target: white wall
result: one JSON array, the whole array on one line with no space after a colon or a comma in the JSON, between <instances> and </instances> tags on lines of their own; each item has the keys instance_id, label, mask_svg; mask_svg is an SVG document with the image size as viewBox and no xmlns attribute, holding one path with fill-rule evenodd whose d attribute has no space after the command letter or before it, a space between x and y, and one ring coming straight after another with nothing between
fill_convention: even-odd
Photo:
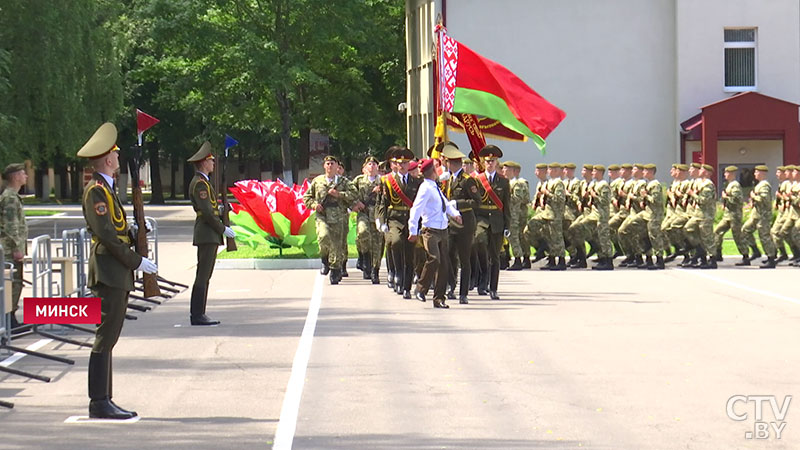
<instances>
[{"instance_id":1,"label":"white wall","mask_svg":"<svg viewBox=\"0 0 800 450\"><path fill-rule=\"evenodd\" d=\"M567 113L567 117L548 139L547 156L541 156L533 143L492 142L504 149L505 158L519 161L523 166L523 176L532 179L534 163L550 161L605 164L629 162L655 163L664 168L678 159L678 138L675 108L676 89L675 72L674 0L580 0L562 1L538 0L500 0L489 3L478 0L449 0L447 4L447 26L450 35L479 53L509 68L540 94ZM463 135L453 134L460 147L469 149L469 144Z\"/></svg>"},{"instance_id":2,"label":"white wall","mask_svg":"<svg viewBox=\"0 0 800 450\"><path fill-rule=\"evenodd\" d=\"M723 141L718 141L718 161L721 166L744 164L766 164L770 169L768 178L774 189L777 185L777 179L775 176L775 170L779 165L783 165L783 157L782 153L783 143L781 140L727 140Z\"/></svg>"},{"instance_id":3,"label":"white wall","mask_svg":"<svg viewBox=\"0 0 800 450\"><path fill-rule=\"evenodd\" d=\"M733 95L724 91L724 41L723 30L727 27L757 27L756 49L757 59L757 89L760 93L800 104L800 3L796 0L677 0L678 121L683 121L700 112L701 107Z\"/></svg>"}]
</instances>

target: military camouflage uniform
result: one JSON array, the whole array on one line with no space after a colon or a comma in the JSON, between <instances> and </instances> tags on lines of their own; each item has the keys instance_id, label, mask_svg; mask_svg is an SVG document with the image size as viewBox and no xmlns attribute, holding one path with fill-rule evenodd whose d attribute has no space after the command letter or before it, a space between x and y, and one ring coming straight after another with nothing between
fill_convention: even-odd
<instances>
[{"instance_id":1,"label":"military camouflage uniform","mask_svg":"<svg viewBox=\"0 0 800 450\"><path fill-rule=\"evenodd\" d=\"M785 223L790 217L790 209L786 207L789 205L783 200L782 196L776 195L775 206L777 213L776 218L771 228L771 237L780 253L786 254L784 236L781 232ZM791 191L792 183L790 180L785 180L779 185L778 192L780 194L785 194Z\"/></svg>"},{"instance_id":2,"label":"military camouflage uniform","mask_svg":"<svg viewBox=\"0 0 800 450\"><path fill-rule=\"evenodd\" d=\"M729 182L724 191L724 195L722 199L723 215L721 220L714 229L715 239L715 245L718 254L722 248L724 234L730 229L739 252L743 255L747 255L749 252L746 241L743 237L742 232L742 218L743 196L741 186L738 181L734 180Z\"/></svg>"},{"instance_id":3,"label":"military camouflage uniform","mask_svg":"<svg viewBox=\"0 0 800 450\"><path fill-rule=\"evenodd\" d=\"M5 261L13 264L15 270L12 281L12 309L7 313L13 313L17 311L23 283L22 278L23 265L22 261L14 261L13 254L17 250L25 256L28 231L21 199L17 191L6 188L0 195L0 211L2 211L2 221L0 221L0 242L3 248Z\"/></svg>"},{"instance_id":4,"label":"military camouflage uniform","mask_svg":"<svg viewBox=\"0 0 800 450\"><path fill-rule=\"evenodd\" d=\"M713 182L709 179L697 178L694 184L694 193L691 197L692 208L688 211L690 211L691 216L684 227L686 237L692 247L701 247L707 254L712 256L716 253L716 249L713 230L713 224L716 212L716 188Z\"/></svg>"},{"instance_id":5,"label":"military camouflage uniform","mask_svg":"<svg viewBox=\"0 0 800 450\"><path fill-rule=\"evenodd\" d=\"M324 209L321 213L316 213L316 229L320 250L320 257L328 261L331 268L341 270L347 262L347 247L342 245L344 241L342 234L349 219L348 207L357 196L354 186L345 177L335 176L334 180L329 180L326 175L322 174L313 179L304 195L304 202L307 208L314 210L317 205L322 205ZM334 198L327 193L331 189L337 189L340 198Z\"/></svg>"},{"instance_id":6,"label":"military camouflage uniform","mask_svg":"<svg viewBox=\"0 0 800 450\"><path fill-rule=\"evenodd\" d=\"M671 188L672 192L670 202L674 204L674 211L672 216L664 220L662 224L662 229L670 243L677 248L683 248L686 244L686 237L684 227L689 218L688 210L689 206L688 191L693 181L686 179L674 182Z\"/></svg>"},{"instance_id":7,"label":"military camouflage uniform","mask_svg":"<svg viewBox=\"0 0 800 450\"><path fill-rule=\"evenodd\" d=\"M625 183L626 188L623 188L627 194L624 201L626 203L620 208L629 210L627 215L619 227L618 232L618 237L624 253L630 257L644 253L643 241L647 232L645 219L638 214L643 211L642 204L643 198L640 192L647 184L646 180L633 178Z\"/></svg>"},{"instance_id":8,"label":"military camouflage uniform","mask_svg":"<svg viewBox=\"0 0 800 450\"><path fill-rule=\"evenodd\" d=\"M534 242L545 241L549 249L548 254L552 257L564 257L565 253L565 245L564 241L562 221L564 217L564 212L566 197L566 190L563 181L559 178L554 178L547 181L543 188L547 190L545 197L545 205L543 209L539 209L527 224L528 236L529 242Z\"/></svg>"},{"instance_id":9,"label":"military camouflage uniform","mask_svg":"<svg viewBox=\"0 0 800 450\"><path fill-rule=\"evenodd\" d=\"M771 237L770 228L772 217L772 204L773 200L771 187L767 179L759 182L753 190L755 196L753 199L753 208L749 217L742 229L745 241L748 247L755 247L755 240L753 234L756 229L758 230L761 243L764 251L768 257L775 258L777 252L774 242Z\"/></svg>"},{"instance_id":10,"label":"military camouflage uniform","mask_svg":"<svg viewBox=\"0 0 800 450\"><path fill-rule=\"evenodd\" d=\"M590 240L599 243L598 258L609 258L613 255L609 228L610 204L611 193L609 183L603 179L587 185L586 195L590 198L584 205L584 211L588 211L576 219L570 227L568 231L571 240L578 246L585 245L585 241Z\"/></svg>"},{"instance_id":11,"label":"military camouflage uniform","mask_svg":"<svg viewBox=\"0 0 800 450\"><path fill-rule=\"evenodd\" d=\"M352 183L357 193L356 200L362 202L366 207L357 213L357 238L356 242L359 252L369 256L372 268L376 268L380 266L381 259L383 255L384 239L383 233L378 230L375 224L377 203L381 186L381 176L376 176L374 180L370 181L368 175L363 174L356 177Z\"/></svg>"},{"instance_id":12,"label":"military camouflage uniform","mask_svg":"<svg viewBox=\"0 0 800 450\"><path fill-rule=\"evenodd\" d=\"M523 235L523 231L528 220L527 213L530 200L530 189L528 181L521 177L510 180L511 198L510 212L511 218L511 222L509 226L510 237L508 238L510 243L512 252L515 258L526 257L530 257L530 245Z\"/></svg>"},{"instance_id":13,"label":"military camouflage uniform","mask_svg":"<svg viewBox=\"0 0 800 450\"><path fill-rule=\"evenodd\" d=\"M582 212L578 210L582 200L582 194L585 189L585 182L583 179L573 178L569 180L564 180L565 192L565 197L564 214L562 224L562 231L565 241L566 249L572 257L576 256L577 249L575 243L570 241L568 230L574 220L582 215Z\"/></svg>"},{"instance_id":14,"label":"military camouflage uniform","mask_svg":"<svg viewBox=\"0 0 800 450\"><path fill-rule=\"evenodd\" d=\"M657 256L663 256L667 243L661 228L664 217L664 195L659 181L654 179L647 184L646 188L647 194L645 198L646 208L641 214L646 223L647 232L651 243L653 253Z\"/></svg>"},{"instance_id":15,"label":"military camouflage uniform","mask_svg":"<svg viewBox=\"0 0 800 450\"><path fill-rule=\"evenodd\" d=\"M609 229L611 236L612 243L616 245L619 250L623 250L620 242L618 232L619 228L628 215L628 211L625 207L625 198L618 193L621 190L626 192L631 187L633 179L626 180L620 176L610 183L611 202L610 207Z\"/></svg>"}]
</instances>

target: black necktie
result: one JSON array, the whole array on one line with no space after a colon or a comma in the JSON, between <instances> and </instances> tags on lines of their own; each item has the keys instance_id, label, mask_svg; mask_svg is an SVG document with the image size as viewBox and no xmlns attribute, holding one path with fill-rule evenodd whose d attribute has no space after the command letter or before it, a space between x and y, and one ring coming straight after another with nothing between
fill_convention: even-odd
<instances>
[{"instance_id":1,"label":"black necktie","mask_svg":"<svg viewBox=\"0 0 800 450\"><path fill-rule=\"evenodd\" d=\"M442 212L445 213L446 211L445 200L443 195L439 189L437 187L437 191L439 194L442 206Z\"/></svg>"}]
</instances>

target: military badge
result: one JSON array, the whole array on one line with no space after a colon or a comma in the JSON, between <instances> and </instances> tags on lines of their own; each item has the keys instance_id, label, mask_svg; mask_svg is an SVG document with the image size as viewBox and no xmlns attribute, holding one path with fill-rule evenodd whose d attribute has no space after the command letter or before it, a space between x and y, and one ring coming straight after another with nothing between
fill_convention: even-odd
<instances>
[{"instance_id":1,"label":"military badge","mask_svg":"<svg viewBox=\"0 0 800 450\"><path fill-rule=\"evenodd\" d=\"M200 199L202 199L204 200L208 198L208 192L204 190L200 191L198 195L199 195Z\"/></svg>"},{"instance_id":2,"label":"military badge","mask_svg":"<svg viewBox=\"0 0 800 450\"><path fill-rule=\"evenodd\" d=\"M106 203L104 202L99 202L94 205L94 207L95 211L98 216L102 216L106 215L108 211L108 207Z\"/></svg>"},{"instance_id":3,"label":"military badge","mask_svg":"<svg viewBox=\"0 0 800 450\"><path fill-rule=\"evenodd\" d=\"M473 193L477 193L478 191L477 187L473 185L471 188L471 192Z\"/></svg>"}]
</instances>

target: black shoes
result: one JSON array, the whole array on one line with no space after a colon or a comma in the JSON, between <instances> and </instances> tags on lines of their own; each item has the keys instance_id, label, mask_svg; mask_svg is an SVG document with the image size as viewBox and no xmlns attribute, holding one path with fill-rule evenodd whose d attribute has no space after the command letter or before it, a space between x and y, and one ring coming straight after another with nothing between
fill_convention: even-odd
<instances>
[{"instance_id":1,"label":"black shoes","mask_svg":"<svg viewBox=\"0 0 800 450\"><path fill-rule=\"evenodd\" d=\"M567 268L565 258L564 256L558 258L558 263L549 270L554 271L565 271Z\"/></svg>"},{"instance_id":2,"label":"black shoes","mask_svg":"<svg viewBox=\"0 0 800 450\"><path fill-rule=\"evenodd\" d=\"M449 305L445 304L445 300L443 299L434 299L434 308L441 308L445 309L449 308Z\"/></svg>"},{"instance_id":3,"label":"black shoes","mask_svg":"<svg viewBox=\"0 0 800 450\"><path fill-rule=\"evenodd\" d=\"M137 416L136 411L128 411L119 407L112 402L111 383L112 376L111 369L111 354L108 353L90 352L88 375L88 384L90 400L89 409L89 417L98 419L126 420Z\"/></svg>"},{"instance_id":4,"label":"black shoes","mask_svg":"<svg viewBox=\"0 0 800 450\"><path fill-rule=\"evenodd\" d=\"M417 290L415 290L414 297L421 302L426 302L426 298L424 294L421 292Z\"/></svg>"},{"instance_id":5,"label":"black shoes","mask_svg":"<svg viewBox=\"0 0 800 450\"><path fill-rule=\"evenodd\" d=\"M509 266L507 270L512 271L519 271L523 269L522 262L521 258L517 257L514 260L513 265Z\"/></svg>"},{"instance_id":6,"label":"black shoes","mask_svg":"<svg viewBox=\"0 0 800 450\"><path fill-rule=\"evenodd\" d=\"M379 271L379 269L373 269L371 277L371 280L372 284L376 284L374 285L380 284Z\"/></svg>"},{"instance_id":7,"label":"black shoes","mask_svg":"<svg viewBox=\"0 0 800 450\"><path fill-rule=\"evenodd\" d=\"M605 258L600 258L597 265L593 266L591 270L609 271L614 269L613 261L611 257L607 257Z\"/></svg>"},{"instance_id":8,"label":"black shoes","mask_svg":"<svg viewBox=\"0 0 800 450\"><path fill-rule=\"evenodd\" d=\"M404 290L402 294L402 297L405 299L411 299L412 297L410 291L411 290Z\"/></svg>"},{"instance_id":9,"label":"black shoes","mask_svg":"<svg viewBox=\"0 0 800 450\"><path fill-rule=\"evenodd\" d=\"M467 304L469 303L466 295L464 295L459 297L459 304Z\"/></svg>"},{"instance_id":10,"label":"black shoes","mask_svg":"<svg viewBox=\"0 0 800 450\"><path fill-rule=\"evenodd\" d=\"M500 298L497 292L498 291L489 291L489 295L490 299L495 300L499 300Z\"/></svg>"},{"instance_id":11,"label":"black shoes","mask_svg":"<svg viewBox=\"0 0 800 450\"><path fill-rule=\"evenodd\" d=\"M453 300L456 299L456 296L453 288L451 288L447 291L446 295L447 299Z\"/></svg>"},{"instance_id":12,"label":"black shoes","mask_svg":"<svg viewBox=\"0 0 800 450\"><path fill-rule=\"evenodd\" d=\"M531 263L530 256L525 256L522 260L522 268L525 269L531 269Z\"/></svg>"},{"instance_id":13,"label":"black shoes","mask_svg":"<svg viewBox=\"0 0 800 450\"><path fill-rule=\"evenodd\" d=\"M102 419L125 420L138 416L135 411L127 411L118 407L110 400L106 398L101 400L91 400L89 406L89 417Z\"/></svg>"},{"instance_id":14,"label":"black shoes","mask_svg":"<svg viewBox=\"0 0 800 450\"><path fill-rule=\"evenodd\" d=\"M768 261L758 267L761 269L771 269L776 268L777 262L775 257L768 257Z\"/></svg>"},{"instance_id":15,"label":"black shoes","mask_svg":"<svg viewBox=\"0 0 800 450\"><path fill-rule=\"evenodd\" d=\"M750 259L748 255L747 254L743 254L745 255L742 255L742 261L735 263L735 266L750 266Z\"/></svg>"},{"instance_id":16,"label":"black shoes","mask_svg":"<svg viewBox=\"0 0 800 450\"><path fill-rule=\"evenodd\" d=\"M342 278L342 274L340 270L341 269L331 269L329 275L330 284L332 285L336 285L340 282Z\"/></svg>"},{"instance_id":17,"label":"black shoes","mask_svg":"<svg viewBox=\"0 0 800 450\"><path fill-rule=\"evenodd\" d=\"M216 325L220 324L221 321L210 319L207 315L203 314L198 316L194 316L190 318L191 325L204 326Z\"/></svg>"}]
</instances>

